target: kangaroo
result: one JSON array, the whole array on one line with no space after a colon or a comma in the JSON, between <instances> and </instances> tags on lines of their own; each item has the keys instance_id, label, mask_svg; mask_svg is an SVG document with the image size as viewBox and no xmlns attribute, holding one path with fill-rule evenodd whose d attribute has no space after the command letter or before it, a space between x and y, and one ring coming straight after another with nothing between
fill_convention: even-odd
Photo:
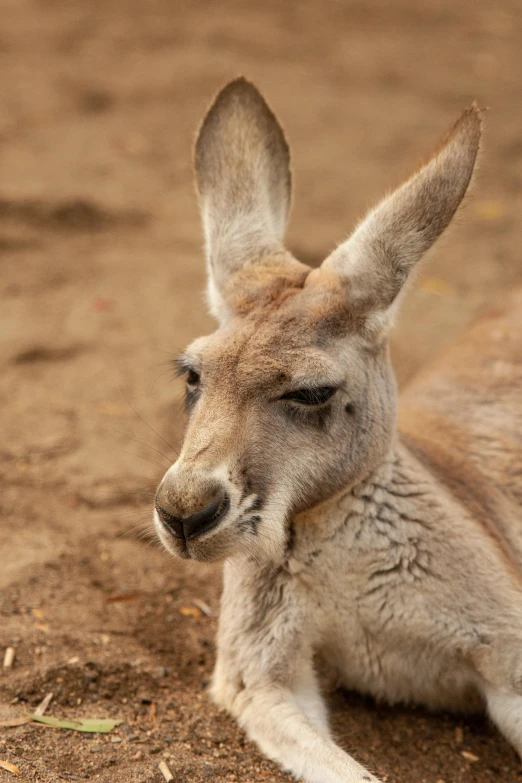
<instances>
[{"instance_id":1,"label":"kangaroo","mask_svg":"<svg viewBox=\"0 0 522 783\"><path fill-rule=\"evenodd\" d=\"M161 542L175 557L224 562L224 583L211 697L232 714L265 754L306 783L376 783L377 778L334 743L314 664L320 655L342 685L390 702L418 702L433 708L486 712L520 754L522 749L522 293L487 316L407 389L397 414L396 384L389 356L388 335L409 272L449 224L469 186L479 146L482 113L474 104L464 111L429 160L367 215L352 234L316 269L297 261L282 245L291 194L289 150L281 127L256 88L242 77L228 84L218 95L200 127L195 149L195 168L206 246L209 304L220 326L212 335L196 339L175 363L185 379L188 423L180 455L161 481L155 500L154 523Z\"/></svg>"}]
</instances>

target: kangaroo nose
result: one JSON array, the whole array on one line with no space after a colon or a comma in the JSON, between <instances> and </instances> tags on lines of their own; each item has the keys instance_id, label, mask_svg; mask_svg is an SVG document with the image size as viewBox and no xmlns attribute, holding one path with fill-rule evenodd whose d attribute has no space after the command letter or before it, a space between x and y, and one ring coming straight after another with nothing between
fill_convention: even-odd
<instances>
[{"instance_id":1,"label":"kangaroo nose","mask_svg":"<svg viewBox=\"0 0 522 783\"><path fill-rule=\"evenodd\" d=\"M192 540L215 527L227 512L229 505L228 495L222 493L204 508L188 516L183 518L173 515L156 502L156 510L162 522L168 529L173 536L182 540Z\"/></svg>"}]
</instances>

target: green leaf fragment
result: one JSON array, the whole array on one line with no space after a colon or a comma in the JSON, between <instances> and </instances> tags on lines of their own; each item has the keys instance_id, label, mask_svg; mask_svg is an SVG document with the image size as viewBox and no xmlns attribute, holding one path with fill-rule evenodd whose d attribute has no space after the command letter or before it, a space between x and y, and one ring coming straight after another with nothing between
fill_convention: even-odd
<instances>
[{"instance_id":1,"label":"green leaf fragment","mask_svg":"<svg viewBox=\"0 0 522 783\"><path fill-rule=\"evenodd\" d=\"M47 725L51 727L93 733L109 733L117 726L124 722L120 720L103 719L99 720L85 719L62 720L54 717L46 716L38 716L34 714L30 716L31 720Z\"/></svg>"}]
</instances>

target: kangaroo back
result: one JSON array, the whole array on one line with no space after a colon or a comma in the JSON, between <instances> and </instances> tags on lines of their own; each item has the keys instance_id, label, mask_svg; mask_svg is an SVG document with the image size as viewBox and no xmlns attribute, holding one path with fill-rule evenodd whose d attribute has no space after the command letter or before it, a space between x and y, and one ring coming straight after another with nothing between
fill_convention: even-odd
<instances>
[{"instance_id":1,"label":"kangaroo back","mask_svg":"<svg viewBox=\"0 0 522 783\"><path fill-rule=\"evenodd\" d=\"M441 358L431 363L407 388L401 397L399 412L399 429L404 441L416 454L493 535L506 543L522 569L522 393L522 289L514 294L503 306L486 313L449 347Z\"/></svg>"}]
</instances>

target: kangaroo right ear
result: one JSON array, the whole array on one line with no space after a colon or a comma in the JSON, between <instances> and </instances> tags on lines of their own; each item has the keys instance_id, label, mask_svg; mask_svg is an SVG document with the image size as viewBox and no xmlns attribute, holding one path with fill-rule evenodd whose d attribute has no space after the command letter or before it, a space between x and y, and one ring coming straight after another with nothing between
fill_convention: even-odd
<instances>
[{"instance_id":1,"label":"kangaroo right ear","mask_svg":"<svg viewBox=\"0 0 522 783\"><path fill-rule=\"evenodd\" d=\"M204 119L197 138L195 153L195 171L206 244L207 267L209 276L209 297L212 313L221 319L227 315L227 307L222 294L228 280L242 265L281 251L291 195L291 178L289 164L289 149L280 125L257 89L243 77L231 82L221 90Z\"/></svg>"},{"instance_id":2,"label":"kangaroo right ear","mask_svg":"<svg viewBox=\"0 0 522 783\"><path fill-rule=\"evenodd\" d=\"M449 224L465 194L471 178L479 146L481 131L481 112L474 103L461 116L446 136L439 148L424 166L372 210L347 241L340 245L324 262L311 281L315 279L320 282L322 278L336 279L342 290L348 307L366 317L367 325L378 331L389 323L394 304L411 270Z\"/></svg>"}]
</instances>

